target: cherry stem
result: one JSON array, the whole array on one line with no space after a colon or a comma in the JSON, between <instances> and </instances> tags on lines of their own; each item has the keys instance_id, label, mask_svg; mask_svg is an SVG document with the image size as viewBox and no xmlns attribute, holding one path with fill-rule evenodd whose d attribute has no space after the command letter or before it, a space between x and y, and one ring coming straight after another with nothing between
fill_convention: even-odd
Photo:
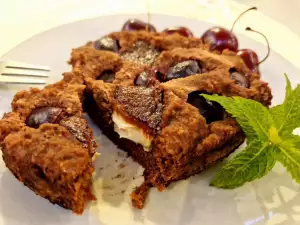
<instances>
[{"instance_id":1,"label":"cherry stem","mask_svg":"<svg viewBox=\"0 0 300 225\"><path fill-rule=\"evenodd\" d=\"M257 7L252 7L248 9L240 14L234 22L230 31L232 32L236 23L243 15L249 11L253 10L257 10Z\"/></svg>"},{"instance_id":2,"label":"cherry stem","mask_svg":"<svg viewBox=\"0 0 300 225\"><path fill-rule=\"evenodd\" d=\"M266 56L259 62L258 61L258 65L265 61L269 56L270 54L270 45L268 40L266 36L260 32L252 29L250 27L246 27L246 29L244 30L249 31L260 34L262 36L263 36L267 44L267 47L268 51Z\"/></svg>"}]
</instances>

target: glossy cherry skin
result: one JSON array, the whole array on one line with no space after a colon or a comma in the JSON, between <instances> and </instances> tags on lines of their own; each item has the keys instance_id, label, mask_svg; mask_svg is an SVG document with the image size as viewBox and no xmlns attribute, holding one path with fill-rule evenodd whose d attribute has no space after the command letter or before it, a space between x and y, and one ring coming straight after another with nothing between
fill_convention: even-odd
<instances>
[{"instance_id":1,"label":"glossy cherry skin","mask_svg":"<svg viewBox=\"0 0 300 225\"><path fill-rule=\"evenodd\" d=\"M94 47L98 50L105 50L114 52L118 52L119 50L118 41L106 36L102 37L96 41L95 42Z\"/></svg>"},{"instance_id":2,"label":"glossy cherry skin","mask_svg":"<svg viewBox=\"0 0 300 225\"><path fill-rule=\"evenodd\" d=\"M242 87L247 88L249 87L249 81L245 74L238 71L237 70L236 68L231 68L229 69L230 77L231 79L235 81L236 84Z\"/></svg>"},{"instance_id":3,"label":"glossy cherry skin","mask_svg":"<svg viewBox=\"0 0 300 225\"><path fill-rule=\"evenodd\" d=\"M140 86L149 87L154 86L158 84L160 84L159 83L156 72L155 70L148 70L150 71L145 71L139 74L136 78L134 83L136 86Z\"/></svg>"},{"instance_id":4,"label":"glossy cherry skin","mask_svg":"<svg viewBox=\"0 0 300 225\"><path fill-rule=\"evenodd\" d=\"M144 30L146 31L148 26L148 31L151 32L156 32L156 30L154 26L150 24L149 24L137 19L131 19L127 21L126 21L122 28L122 31L139 31Z\"/></svg>"},{"instance_id":5,"label":"glossy cherry skin","mask_svg":"<svg viewBox=\"0 0 300 225\"><path fill-rule=\"evenodd\" d=\"M199 95L203 93L203 92L198 91L194 91L188 95L188 99L187 102L192 105L198 109L200 114L206 119L206 121L208 124L215 121L222 120L224 116L224 110L222 107L222 106L215 102L208 101L203 97Z\"/></svg>"},{"instance_id":6,"label":"glossy cherry skin","mask_svg":"<svg viewBox=\"0 0 300 225\"><path fill-rule=\"evenodd\" d=\"M203 34L201 38L204 44L208 44L210 51L217 51L221 52L226 49L236 52L237 52L238 48L238 41L235 35L230 31L224 28L219 27L215 27L208 30Z\"/></svg>"},{"instance_id":7,"label":"glossy cherry skin","mask_svg":"<svg viewBox=\"0 0 300 225\"><path fill-rule=\"evenodd\" d=\"M43 108L38 108L32 111L32 112L27 118L25 123L30 127L34 128L38 128L41 125L47 123L52 123L50 124L56 123L58 119L60 114L62 113L62 109L57 107L41 107Z\"/></svg>"},{"instance_id":8,"label":"glossy cherry skin","mask_svg":"<svg viewBox=\"0 0 300 225\"><path fill-rule=\"evenodd\" d=\"M189 60L185 61L178 63L169 69L165 77L164 76L164 81L168 81L174 79L182 78L193 75L202 73L202 71L201 67L197 61L193 60Z\"/></svg>"},{"instance_id":9,"label":"glossy cherry skin","mask_svg":"<svg viewBox=\"0 0 300 225\"><path fill-rule=\"evenodd\" d=\"M137 76L137 78L135 80L135 85L138 86L147 86L147 85L149 78L149 73L144 71L145 72L143 72Z\"/></svg>"},{"instance_id":10,"label":"glossy cherry skin","mask_svg":"<svg viewBox=\"0 0 300 225\"><path fill-rule=\"evenodd\" d=\"M115 77L115 72L111 71L112 70L108 70L103 72L95 79L97 80L101 80L105 82L106 83L112 83L114 81Z\"/></svg>"},{"instance_id":11,"label":"glossy cherry skin","mask_svg":"<svg viewBox=\"0 0 300 225\"><path fill-rule=\"evenodd\" d=\"M236 81L234 82L242 87L247 88L249 87L249 82L245 75L239 72L233 72L230 74L230 78Z\"/></svg>"},{"instance_id":12,"label":"glossy cherry skin","mask_svg":"<svg viewBox=\"0 0 300 225\"><path fill-rule=\"evenodd\" d=\"M240 56L246 65L250 70L250 71L259 73L259 69L258 64L259 66L259 60L257 55L253 50L249 49L242 49L237 52L238 57L239 56Z\"/></svg>"},{"instance_id":13,"label":"glossy cherry skin","mask_svg":"<svg viewBox=\"0 0 300 225\"><path fill-rule=\"evenodd\" d=\"M171 27L166 29L162 32L170 35L176 33L185 37L192 37L193 35L193 34L188 28L184 27Z\"/></svg>"}]
</instances>

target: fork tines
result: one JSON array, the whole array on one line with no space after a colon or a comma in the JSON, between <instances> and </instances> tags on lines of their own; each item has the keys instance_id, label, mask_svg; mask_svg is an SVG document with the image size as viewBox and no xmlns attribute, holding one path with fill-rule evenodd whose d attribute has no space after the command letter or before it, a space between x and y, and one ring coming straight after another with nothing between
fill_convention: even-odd
<instances>
[{"instance_id":1,"label":"fork tines","mask_svg":"<svg viewBox=\"0 0 300 225\"><path fill-rule=\"evenodd\" d=\"M47 72L49 72L50 68L46 66L28 64L10 61L0 61L0 83L19 83L40 84L45 84L46 80L45 79L49 76Z\"/></svg>"}]
</instances>

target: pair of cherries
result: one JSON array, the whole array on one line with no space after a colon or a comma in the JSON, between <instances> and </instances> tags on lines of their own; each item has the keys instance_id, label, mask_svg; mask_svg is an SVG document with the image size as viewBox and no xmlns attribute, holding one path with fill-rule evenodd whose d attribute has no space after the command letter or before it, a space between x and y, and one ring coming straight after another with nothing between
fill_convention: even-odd
<instances>
[{"instance_id":1,"label":"pair of cherries","mask_svg":"<svg viewBox=\"0 0 300 225\"><path fill-rule=\"evenodd\" d=\"M239 18L249 11L258 9L256 7L252 7L243 12L239 16L234 22L231 31L221 27L215 27L208 30L203 34L201 38L204 44L208 45L211 51L216 51L221 52L226 49L236 52L237 55L240 56L248 68L253 72L259 73L258 67L262 62L266 60L270 52L269 43L266 37L261 33L257 31L253 30L249 27L246 28L247 31L251 31L259 34L263 36L267 42L268 48L268 52L263 60L259 61L257 54L253 50L249 49L242 49L238 50L238 41L236 37L232 32L235 25Z\"/></svg>"},{"instance_id":2,"label":"pair of cherries","mask_svg":"<svg viewBox=\"0 0 300 225\"><path fill-rule=\"evenodd\" d=\"M137 19L129 19L123 26L122 31L138 31L145 30L151 32L156 32L156 30L154 26L150 24ZM170 34L178 33L179 34L186 37L192 37L193 35L193 34L188 28L184 27L171 27L164 30L163 33Z\"/></svg>"},{"instance_id":3,"label":"pair of cherries","mask_svg":"<svg viewBox=\"0 0 300 225\"><path fill-rule=\"evenodd\" d=\"M215 27L208 30L201 36L201 38L204 44L208 45L211 51L216 51L221 53L223 50L227 49L234 52L239 56L240 56L248 68L253 72L259 73L258 65L264 61L265 61L268 56L270 51L269 48L269 44L267 39L262 33L253 30L247 26L246 30L258 33L262 35L265 38L268 45L268 53L263 60L259 61L257 54L253 50L249 49L242 49L238 50L238 41L236 37L232 31L236 22L237 22L242 15L251 10L256 10L256 7L252 7L241 13L239 17L235 21L230 31L226 29L221 27ZM154 26L150 24L135 19L131 19L126 22L123 26L122 31L133 31L146 30L150 32L157 32ZM192 37L193 33L187 28L183 27L172 27L164 30L163 33L170 34L178 33L180 35L187 37Z\"/></svg>"}]
</instances>

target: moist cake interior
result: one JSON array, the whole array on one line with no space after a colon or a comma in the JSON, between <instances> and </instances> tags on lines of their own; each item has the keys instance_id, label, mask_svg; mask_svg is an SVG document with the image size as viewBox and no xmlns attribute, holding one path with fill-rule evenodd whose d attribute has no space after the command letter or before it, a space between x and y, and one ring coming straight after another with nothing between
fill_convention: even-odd
<instances>
[{"instance_id":1,"label":"moist cake interior","mask_svg":"<svg viewBox=\"0 0 300 225\"><path fill-rule=\"evenodd\" d=\"M120 148L126 151L140 164L145 168L144 174L145 182L131 194L133 205L138 208L143 208L149 187L155 187L161 191L165 189L171 182L187 178L198 173L226 157L236 149L244 140L244 135L236 121L227 114L221 106L216 103L209 102L199 95L203 93L214 94L229 96L239 96L256 100L267 106L271 103L272 96L268 84L260 79L260 74L251 72L239 57L229 51L225 51L221 54L209 51L207 47L202 44L201 40L193 37L186 38L177 34L171 35L141 31L135 32L128 32L124 31L110 34L96 41L92 42L73 50L70 61L73 68L73 74L65 74L65 79L71 82L81 79L86 86L84 108L102 130L104 134ZM117 44L110 48L101 46L103 38Z\"/></svg>"},{"instance_id":2,"label":"moist cake interior","mask_svg":"<svg viewBox=\"0 0 300 225\"><path fill-rule=\"evenodd\" d=\"M114 32L72 50L69 62L72 66L72 71L64 73L61 81L47 86L42 90L34 88L17 93L12 102L12 112L5 114L0 123L0 141L4 162L17 179L37 194L76 213L81 214L87 201L95 199L91 191L93 167L92 163L96 153L96 144L92 132L83 116L83 109L96 122L106 136L129 155L144 168L144 183L131 193L132 205L139 209L143 208L150 188L155 187L161 192L172 182L185 179L202 171L231 154L245 139L244 133L235 120L219 104L205 100L200 94L215 94L227 96L239 96L258 101L266 106L270 105L272 97L271 91L267 83L261 80L259 70L251 71L236 53L226 50L219 52L213 51L198 38L192 36L190 31L181 29L178 33L169 30L165 32L155 32L154 26L148 26L150 32L143 30ZM123 29L131 29L130 23L126 23Z\"/></svg>"}]
</instances>

